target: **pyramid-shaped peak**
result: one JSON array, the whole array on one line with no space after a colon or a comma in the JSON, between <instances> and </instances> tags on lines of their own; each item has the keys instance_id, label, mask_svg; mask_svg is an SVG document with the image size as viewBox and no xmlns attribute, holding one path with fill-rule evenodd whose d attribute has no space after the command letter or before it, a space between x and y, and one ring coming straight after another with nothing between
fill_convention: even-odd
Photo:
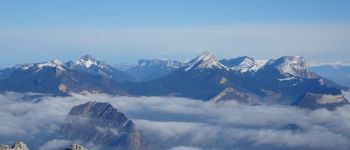
<instances>
[{"instance_id":1,"label":"pyramid-shaped peak","mask_svg":"<svg viewBox=\"0 0 350 150\"><path fill-rule=\"evenodd\" d=\"M82 66L86 68L90 68L93 65L101 65L101 62L98 61L90 55L83 55L85 56L81 56L79 60L74 61L70 62L68 66L70 67L68 68L72 68L71 69L76 67L77 66Z\"/></svg>"},{"instance_id":2,"label":"pyramid-shaped peak","mask_svg":"<svg viewBox=\"0 0 350 150\"><path fill-rule=\"evenodd\" d=\"M216 59L214 55L207 51L203 52L195 58L198 60L207 61L211 59Z\"/></svg>"},{"instance_id":3,"label":"pyramid-shaped peak","mask_svg":"<svg viewBox=\"0 0 350 150\"><path fill-rule=\"evenodd\" d=\"M227 67L223 65L216 59L214 55L206 51L205 51L192 60L188 62L185 68L185 72L186 71L193 69L212 69L216 68L217 69L227 69Z\"/></svg>"}]
</instances>

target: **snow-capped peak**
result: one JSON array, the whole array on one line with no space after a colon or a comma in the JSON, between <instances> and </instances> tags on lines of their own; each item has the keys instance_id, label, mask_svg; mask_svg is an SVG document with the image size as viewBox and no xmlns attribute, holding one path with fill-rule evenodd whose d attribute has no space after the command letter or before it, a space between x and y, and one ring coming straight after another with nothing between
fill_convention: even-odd
<instances>
[{"instance_id":1,"label":"snow-capped peak","mask_svg":"<svg viewBox=\"0 0 350 150\"><path fill-rule=\"evenodd\" d=\"M98 63L95 58L94 58L89 55L85 55L83 56L79 59L80 60L75 61L76 65L82 65L86 67L87 68L89 68L93 65L98 65Z\"/></svg>"},{"instance_id":2,"label":"snow-capped peak","mask_svg":"<svg viewBox=\"0 0 350 150\"><path fill-rule=\"evenodd\" d=\"M64 65L64 62L61 61L57 59L54 59L49 62L52 64L56 64L54 65L60 66Z\"/></svg>"},{"instance_id":3,"label":"snow-capped peak","mask_svg":"<svg viewBox=\"0 0 350 150\"><path fill-rule=\"evenodd\" d=\"M23 69L21 70L26 70L31 68L34 69L40 70L45 67L54 67L59 70L65 70L64 67L65 63L57 59L54 59L48 62L39 63L31 64L27 64L21 65L17 68Z\"/></svg>"},{"instance_id":4,"label":"snow-capped peak","mask_svg":"<svg viewBox=\"0 0 350 150\"><path fill-rule=\"evenodd\" d=\"M275 60L270 60L268 63L272 65L283 74L288 74L293 76L297 76L304 77L308 75L307 64L306 66L305 58L301 56L284 56Z\"/></svg>"},{"instance_id":5,"label":"snow-capped peak","mask_svg":"<svg viewBox=\"0 0 350 150\"><path fill-rule=\"evenodd\" d=\"M226 66L235 71L238 71L242 73L249 72L255 72L262 68L267 62L267 60L256 60L253 58L245 56L241 56L243 57L240 57L232 59L226 59L219 61L222 63Z\"/></svg>"},{"instance_id":6,"label":"snow-capped peak","mask_svg":"<svg viewBox=\"0 0 350 150\"><path fill-rule=\"evenodd\" d=\"M256 60L252 58L249 57L245 59L235 68L233 69L237 69L241 71L239 72L255 72L257 71L264 66L267 62L267 60Z\"/></svg>"},{"instance_id":7,"label":"snow-capped peak","mask_svg":"<svg viewBox=\"0 0 350 150\"><path fill-rule=\"evenodd\" d=\"M192 69L197 69L210 68L214 68L223 69L227 70L228 68L220 63L215 57L215 56L208 52L204 52L202 53L194 59L188 62L187 63L186 68L185 66L185 71L188 71Z\"/></svg>"},{"instance_id":8,"label":"snow-capped peak","mask_svg":"<svg viewBox=\"0 0 350 150\"><path fill-rule=\"evenodd\" d=\"M73 61L69 61L66 65L69 69L74 70L85 72L88 72L94 74L101 74L105 75L104 71L105 73L106 69L108 70L109 67L103 63L97 60L89 55L84 55L86 56L82 56L80 59Z\"/></svg>"},{"instance_id":9,"label":"snow-capped peak","mask_svg":"<svg viewBox=\"0 0 350 150\"><path fill-rule=\"evenodd\" d=\"M39 68L48 67L56 67L56 69L64 71L62 70L66 70L64 68L64 62L61 61L57 59L54 59L46 63L40 63L35 65Z\"/></svg>"}]
</instances>

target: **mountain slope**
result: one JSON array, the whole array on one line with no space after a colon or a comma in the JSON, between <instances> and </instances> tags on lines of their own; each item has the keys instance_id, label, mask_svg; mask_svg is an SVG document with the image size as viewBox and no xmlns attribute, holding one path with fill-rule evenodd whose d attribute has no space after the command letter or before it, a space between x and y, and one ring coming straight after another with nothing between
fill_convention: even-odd
<instances>
[{"instance_id":1,"label":"mountain slope","mask_svg":"<svg viewBox=\"0 0 350 150\"><path fill-rule=\"evenodd\" d=\"M150 81L137 84L129 85L127 90L133 94L137 95L158 96L175 96L192 98L196 99L209 100L215 97L220 93L224 91L229 91L224 95L232 95L227 98L235 98L241 100L247 101L247 99L249 92L245 93L238 91L240 90L245 91L239 86L234 86L233 81L241 82L234 78L238 76L233 75L227 67L223 65L211 54L207 52L203 53L187 63L181 68L176 71L172 74L168 76ZM238 90L235 88L240 88ZM230 92L235 91L237 92Z\"/></svg>"},{"instance_id":2,"label":"mountain slope","mask_svg":"<svg viewBox=\"0 0 350 150\"><path fill-rule=\"evenodd\" d=\"M100 92L114 94L121 94L125 93L121 91L117 88L118 83L104 76L98 75L94 75L86 73L73 70L67 68L64 63L57 60L54 60L49 62L24 65L14 68L10 75L2 80L0 80L0 91L32 92L39 93L47 93L57 95L66 95L72 92L76 92L77 93L86 91L91 92Z\"/></svg>"},{"instance_id":3,"label":"mountain slope","mask_svg":"<svg viewBox=\"0 0 350 150\"><path fill-rule=\"evenodd\" d=\"M231 59L226 59L220 60L220 64L221 63L229 68L234 71L242 73L248 73L255 72L262 68L267 62L267 60L256 60L253 58L245 56L240 57Z\"/></svg>"},{"instance_id":4,"label":"mountain slope","mask_svg":"<svg viewBox=\"0 0 350 150\"><path fill-rule=\"evenodd\" d=\"M135 81L135 78L124 72L118 70L113 67L102 62L97 60L89 55L84 55L86 56L83 56L79 59L75 61L70 61L65 64L68 69L77 71L78 72L90 74L95 75L100 75L105 77L110 78L116 81L121 82L130 82Z\"/></svg>"},{"instance_id":5,"label":"mountain slope","mask_svg":"<svg viewBox=\"0 0 350 150\"><path fill-rule=\"evenodd\" d=\"M302 96L307 93L339 94L341 94L341 92L338 85L328 80L321 77L315 73L310 71L306 65L305 58L298 56L285 56L280 58L276 59L269 60L263 68L256 72L254 79L256 80L257 86L266 91L269 91L276 94L280 94L280 102L285 103L292 103L297 100Z\"/></svg>"},{"instance_id":6,"label":"mountain slope","mask_svg":"<svg viewBox=\"0 0 350 150\"><path fill-rule=\"evenodd\" d=\"M174 96L185 97L204 100L212 100L216 101L227 100L237 100L246 103L262 103L285 104L291 104L307 93L312 93L329 95L334 95L337 97L342 97L341 91L336 84L315 74L308 69L304 58L299 56L285 56L277 59L273 59L265 61L258 61L248 57L242 57L235 59L231 59L218 61L212 54L205 52L184 65L184 67L179 69L169 76L147 82L139 83L121 87L128 87L124 89L134 95L159 96ZM343 100L344 104L347 102L344 98ZM316 99L321 97L315 97Z\"/></svg>"},{"instance_id":7,"label":"mountain slope","mask_svg":"<svg viewBox=\"0 0 350 150\"><path fill-rule=\"evenodd\" d=\"M321 66L316 66L310 67L310 69L318 74L335 82L338 84L348 87L350 87L350 66L346 65L323 65Z\"/></svg>"},{"instance_id":8,"label":"mountain slope","mask_svg":"<svg viewBox=\"0 0 350 150\"><path fill-rule=\"evenodd\" d=\"M115 149L126 149L137 150L142 149L143 145L144 144L142 140L141 135L135 124L130 120L122 113L120 112L111 105L107 103L95 102L90 102L73 107L69 113L71 123L66 126L64 130L66 137L73 140L81 140L87 142L92 142L96 144Z\"/></svg>"},{"instance_id":9,"label":"mountain slope","mask_svg":"<svg viewBox=\"0 0 350 150\"><path fill-rule=\"evenodd\" d=\"M340 92L341 91L335 91L339 93L335 93L313 93L309 93L309 92L300 97L297 101L292 104L293 105L298 106L304 108L313 109L322 108L326 108L330 110L332 110L336 109L337 106L341 106L349 103L345 98Z\"/></svg>"}]
</instances>

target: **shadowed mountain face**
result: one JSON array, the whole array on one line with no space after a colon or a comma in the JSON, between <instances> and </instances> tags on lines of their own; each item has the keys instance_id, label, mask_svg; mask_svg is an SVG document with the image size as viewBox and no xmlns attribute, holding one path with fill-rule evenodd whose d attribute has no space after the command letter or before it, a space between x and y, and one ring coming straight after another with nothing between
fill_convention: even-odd
<instances>
[{"instance_id":1,"label":"shadowed mountain face","mask_svg":"<svg viewBox=\"0 0 350 150\"><path fill-rule=\"evenodd\" d=\"M68 95L73 92L78 93L84 92L113 94L122 95L147 96L171 96L184 97L209 101L236 100L245 103L254 104L258 103L275 104L294 104L297 100L301 105L301 101L310 101L310 96L303 98L307 93L322 95L325 96L311 96L315 102L320 102L317 99L331 95L338 97L343 97L341 91L348 88L341 86L310 71L307 66L304 58L300 56L285 56L277 59L263 60L256 60L247 56L229 59L219 60L213 55L206 51L195 58L185 63L167 60L141 60L138 65L129 69L129 73L132 73L137 79L145 81L139 82L130 82L134 80L129 75L101 62L96 60L90 56L84 56L78 60L65 63L55 60L46 63L28 64L0 71L0 91L34 92L41 93L47 93L55 95ZM325 105L332 105L336 103L340 105L348 103L344 98L342 101L330 101ZM315 108L326 106L314 103ZM308 107L314 107L309 104Z\"/></svg>"},{"instance_id":2,"label":"shadowed mountain face","mask_svg":"<svg viewBox=\"0 0 350 150\"><path fill-rule=\"evenodd\" d=\"M101 145L107 148L120 149L124 149L137 150L141 149L143 142L140 134L134 123L130 120L122 113L120 112L111 105L107 103L95 102L89 102L84 104L73 107L69 113L69 118L71 123L66 126L64 130L65 134L68 139L75 140L81 140L87 142L92 142L96 144Z\"/></svg>"}]
</instances>

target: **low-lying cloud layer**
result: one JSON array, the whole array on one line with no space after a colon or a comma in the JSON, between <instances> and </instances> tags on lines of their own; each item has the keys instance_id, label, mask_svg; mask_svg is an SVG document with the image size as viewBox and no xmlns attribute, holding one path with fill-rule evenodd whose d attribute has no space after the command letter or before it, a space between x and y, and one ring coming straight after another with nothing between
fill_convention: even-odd
<instances>
[{"instance_id":1,"label":"low-lying cloud layer","mask_svg":"<svg viewBox=\"0 0 350 150\"><path fill-rule=\"evenodd\" d=\"M183 98L163 97L117 97L101 94L75 95L68 97L52 97L48 96L40 97L30 94L7 93L0 96L0 138L1 144L9 144L17 140L23 140L30 145L31 149L36 149L40 147L43 149L57 149L71 142L63 138L57 138L58 131L65 122L66 115L73 106L90 101L101 101L110 103L119 110L124 113L135 122L137 126L149 141L170 149L233 149L237 148L252 149L293 149L297 148L312 149L345 149L350 146L350 106L339 107L334 111L329 111L325 109L309 110L288 106L249 106L236 103L234 101L221 103L205 102ZM91 147L92 143L84 143L86 147ZM28 97L34 98L36 100L28 100Z\"/></svg>"}]
</instances>

